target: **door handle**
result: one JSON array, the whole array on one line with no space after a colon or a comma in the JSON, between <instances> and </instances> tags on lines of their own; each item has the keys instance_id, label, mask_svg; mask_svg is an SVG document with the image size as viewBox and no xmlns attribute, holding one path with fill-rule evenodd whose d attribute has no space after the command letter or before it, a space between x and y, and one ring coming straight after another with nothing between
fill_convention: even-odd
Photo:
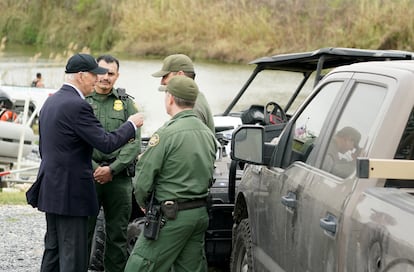
<instances>
[{"instance_id":1,"label":"door handle","mask_svg":"<svg viewBox=\"0 0 414 272\"><path fill-rule=\"evenodd\" d=\"M285 196L282 196L281 199L282 204L285 206L293 209L296 208L297 199L296 198L296 194L293 192L287 192L289 193Z\"/></svg>"},{"instance_id":2,"label":"door handle","mask_svg":"<svg viewBox=\"0 0 414 272\"><path fill-rule=\"evenodd\" d=\"M321 218L320 221L320 227L325 230L328 234L333 235L335 235L336 231L337 224L337 220L335 216L331 214L328 213L325 218Z\"/></svg>"}]
</instances>

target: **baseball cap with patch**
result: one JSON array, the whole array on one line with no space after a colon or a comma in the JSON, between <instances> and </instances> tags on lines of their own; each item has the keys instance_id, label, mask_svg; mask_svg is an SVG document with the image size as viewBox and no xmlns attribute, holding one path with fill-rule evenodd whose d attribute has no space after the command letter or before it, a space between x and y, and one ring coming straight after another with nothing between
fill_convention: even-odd
<instances>
[{"instance_id":1,"label":"baseball cap with patch","mask_svg":"<svg viewBox=\"0 0 414 272\"><path fill-rule=\"evenodd\" d=\"M194 80L190 78L183 75L177 75L172 78L166 86L162 86L166 89L165 90L172 94L173 96L186 100L191 101L195 101L198 95L199 90L197 85Z\"/></svg>"},{"instance_id":2,"label":"baseball cap with patch","mask_svg":"<svg viewBox=\"0 0 414 272\"><path fill-rule=\"evenodd\" d=\"M153 73L152 76L157 77L162 77L166 75L171 72L176 72L180 71L187 72L194 72L194 66L191 59L186 55L182 54L175 54L168 56L164 59L163 64L163 65L160 71Z\"/></svg>"},{"instance_id":3,"label":"baseball cap with patch","mask_svg":"<svg viewBox=\"0 0 414 272\"><path fill-rule=\"evenodd\" d=\"M79 53L74 55L68 60L65 73L69 73L88 72L95 74L106 74L108 71L108 69L99 66L95 59L90 55L88 54Z\"/></svg>"}]
</instances>

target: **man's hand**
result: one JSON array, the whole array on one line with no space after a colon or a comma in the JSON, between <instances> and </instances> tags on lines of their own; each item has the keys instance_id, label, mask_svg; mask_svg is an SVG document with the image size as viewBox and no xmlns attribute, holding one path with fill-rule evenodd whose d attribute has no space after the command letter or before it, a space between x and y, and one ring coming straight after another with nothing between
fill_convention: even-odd
<instances>
[{"instance_id":1,"label":"man's hand","mask_svg":"<svg viewBox=\"0 0 414 272\"><path fill-rule=\"evenodd\" d=\"M111 170L109 166L99 166L94 172L93 176L96 181L101 184L104 184L109 182L112 181L112 175Z\"/></svg>"},{"instance_id":2,"label":"man's hand","mask_svg":"<svg viewBox=\"0 0 414 272\"><path fill-rule=\"evenodd\" d=\"M144 115L141 113L135 113L137 114L132 114L134 115L129 116L128 120L133 122L136 126L137 127L141 127L143 125L144 121Z\"/></svg>"}]
</instances>

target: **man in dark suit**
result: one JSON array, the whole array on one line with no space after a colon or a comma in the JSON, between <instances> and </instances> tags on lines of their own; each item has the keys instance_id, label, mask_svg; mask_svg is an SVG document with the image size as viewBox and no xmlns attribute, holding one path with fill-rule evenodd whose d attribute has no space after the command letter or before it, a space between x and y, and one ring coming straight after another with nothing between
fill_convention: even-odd
<instances>
[{"instance_id":1,"label":"man in dark suit","mask_svg":"<svg viewBox=\"0 0 414 272\"><path fill-rule=\"evenodd\" d=\"M97 81L97 74L105 74L107 69L100 67L92 56L87 54L76 54L68 60L65 73L65 82L59 91L48 98L41 109L39 121L40 148L41 162L36 182L27 193L28 203L46 213L47 230L45 237L45 247L40 271L57 271L86 272L88 267L87 230L88 216L96 216L98 212L98 206L91 164L93 147L105 153L109 153L119 148L135 137L136 128L143 125L143 115L139 113L130 116L126 122L113 132L105 132L100 123L96 118L90 104L85 101L84 97L92 92Z\"/></svg>"}]
</instances>

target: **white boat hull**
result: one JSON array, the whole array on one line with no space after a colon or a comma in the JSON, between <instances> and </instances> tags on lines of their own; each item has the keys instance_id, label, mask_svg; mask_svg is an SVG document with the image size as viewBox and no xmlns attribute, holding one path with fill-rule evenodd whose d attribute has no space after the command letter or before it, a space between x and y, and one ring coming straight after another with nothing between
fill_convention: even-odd
<instances>
[{"instance_id":1,"label":"white boat hull","mask_svg":"<svg viewBox=\"0 0 414 272\"><path fill-rule=\"evenodd\" d=\"M22 157L26 156L32 151L34 142L36 138L33 131L29 126L25 126L21 124L17 123L10 122L0 121L0 157L4 157L17 158L19 154L20 139L22 135L24 138L22 149Z\"/></svg>"}]
</instances>

